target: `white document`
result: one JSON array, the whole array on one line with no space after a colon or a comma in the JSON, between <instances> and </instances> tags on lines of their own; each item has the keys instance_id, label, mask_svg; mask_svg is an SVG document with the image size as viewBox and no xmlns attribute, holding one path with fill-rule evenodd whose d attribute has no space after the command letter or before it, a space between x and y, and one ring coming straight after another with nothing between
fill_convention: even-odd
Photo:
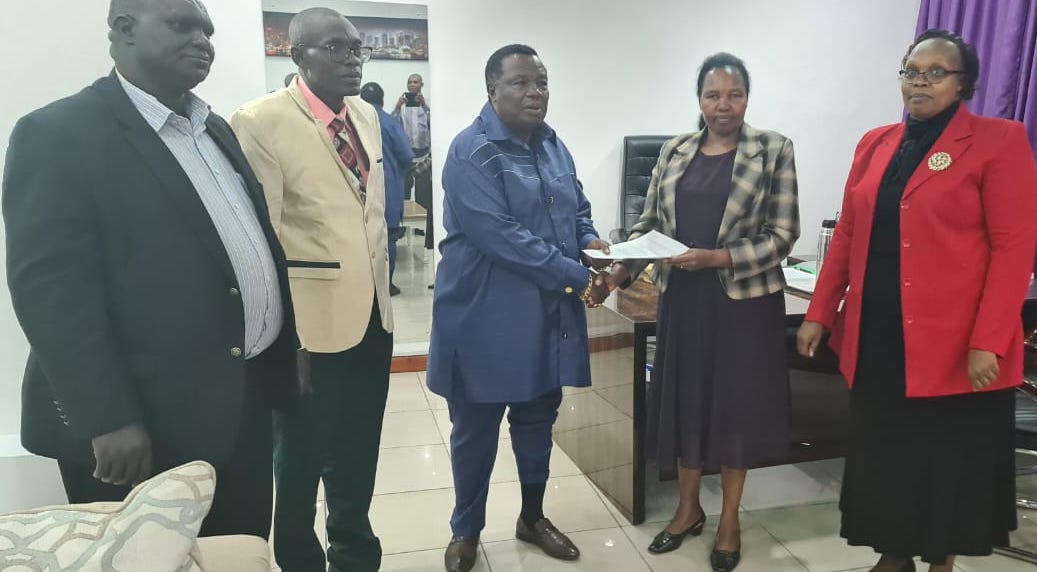
<instances>
[{"instance_id":1,"label":"white document","mask_svg":"<svg viewBox=\"0 0 1037 572\"><path fill-rule=\"evenodd\" d=\"M812 294L815 288L817 277L816 275L791 267L782 267L788 287L800 291Z\"/></svg>"},{"instance_id":2,"label":"white document","mask_svg":"<svg viewBox=\"0 0 1037 572\"><path fill-rule=\"evenodd\" d=\"M608 254L601 251L589 249L582 251L592 258L605 260L636 259L664 259L679 255L688 251L689 247L663 234L653 230L637 239L612 245Z\"/></svg>"}]
</instances>

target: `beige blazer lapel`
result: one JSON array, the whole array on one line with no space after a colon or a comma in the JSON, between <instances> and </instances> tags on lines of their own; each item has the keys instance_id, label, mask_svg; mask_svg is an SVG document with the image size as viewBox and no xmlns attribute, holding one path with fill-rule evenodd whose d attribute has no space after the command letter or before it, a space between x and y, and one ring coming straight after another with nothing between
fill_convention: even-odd
<instances>
[{"instance_id":1,"label":"beige blazer lapel","mask_svg":"<svg viewBox=\"0 0 1037 572\"><path fill-rule=\"evenodd\" d=\"M750 210L755 201L760 200L761 194L759 183L764 167L763 147L760 143L756 130L747 124L744 124L740 136L733 170L731 191L718 234L717 246L723 245L728 234L736 223L744 217Z\"/></svg>"},{"instance_id":2,"label":"beige blazer lapel","mask_svg":"<svg viewBox=\"0 0 1037 572\"><path fill-rule=\"evenodd\" d=\"M369 163L369 171L374 171L376 165L382 158L382 152L380 136L380 125L370 120L372 117L377 118L377 113L369 113L361 106L369 106L358 96L345 98L345 101L349 116L359 137ZM379 135L377 139L373 136Z\"/></svg>"},{"instance_id":3,"label":"beige blazer lapel","mask_svg":"<svg viewBox=\"0 0 1037 572\"><path fill-rule=\"evenodd\" d=\"M328 134L326 125L316 118L305 97L294 82L288 89L291 96L302 112L309 118L313 125L315 133L319 137L327 151L332 157L357 200L363 202L360 193L360 181L343 163ZM354 114L350 108L349 113L354 122L359 114ZM348 109L348 97L346 101ZM367 147L365 142L365 151Z\"/></svg>"}]
</instances>

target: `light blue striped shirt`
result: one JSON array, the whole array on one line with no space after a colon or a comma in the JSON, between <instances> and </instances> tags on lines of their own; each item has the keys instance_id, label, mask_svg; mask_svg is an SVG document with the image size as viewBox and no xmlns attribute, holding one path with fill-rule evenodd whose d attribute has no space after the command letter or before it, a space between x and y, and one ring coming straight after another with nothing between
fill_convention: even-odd
<instances>
[{"instance_id":1,"label":"light blue striped shirt","mask_svg":"<svg viewBox=\"0 0 1037 572\"><path fill-rule=\"evenodd\" d=\"M231 262L238 284L244 311L245 338L243 352L245 358L254 357L274 343L282 328L284 316L274 260L250 199L243 179L207 131L205 123L210 113L209 105L189 92L187 109L189 118L181 117L157 100L118 74L121 83L132 103L165 144L189 178L213 222Z\"/></svg>"}]
</instances>

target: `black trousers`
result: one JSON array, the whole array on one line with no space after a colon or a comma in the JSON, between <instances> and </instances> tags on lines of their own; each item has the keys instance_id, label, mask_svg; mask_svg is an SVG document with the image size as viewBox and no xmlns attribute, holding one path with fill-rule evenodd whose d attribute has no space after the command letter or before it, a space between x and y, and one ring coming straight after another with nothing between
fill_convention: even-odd
<instances>
[{"instance_id":1,"label":"black trousers","mask_svg":"<svg viewBox=\"0 0 1037 572\"><path fill-rule=\"evenodd\" d=\"M274 413L274 462L277 488L274 522L274 546L276 559L283 572L324 572L327 561L335 569L351 572L378 571L381 560L381 545L371 526L368 514L374 489L382 423L387 395L392 349L392 335L382 328L376 303L365 336L359 345L344 352L310 355L310 369L313 392L304 396L298 411L291 414ZM321 478L324 482L326 503L329 513L327 522L328 548L327 560L314 530L316 492Z\"/></svg>"},{"instance_id":2,"label":"black trousers","mask_svg":"<svg viewBox=\"0 0 1037 572\"><path fill-rule=\"evenodd\" d=\"M237 444L229 461L216 467L217 481L213 504L201 528L200 536L210 536L245 534L268 538L271 526L273 483L272 475L271 412L264 386L256 376L247 373L245 398ZM69 502L77 504L105 501L122 501L130 491L130 487L105 484L93 478L94 466L58 459L60 472ZM173 460L161 443L153 442L154 467L157 474L190 460Z\"/></svg>"},{"instance_id":3,"label":"black trousers","mask_svg":"<svg viewBox=\"0 0 1037 572\"><path fill-rule=\"evenodd\" d=\"M408 171L405 177L405 198L410 199L413 190L413 196L416 203L427 210L425 236L425 249L434 249L433 229L434 225L432 190L432 178L431 169L426 169L417 178L412 171ZM413 149L415 156L419 157L429 153L429 148L423 149Z\"/></svg>"}]
</instances>

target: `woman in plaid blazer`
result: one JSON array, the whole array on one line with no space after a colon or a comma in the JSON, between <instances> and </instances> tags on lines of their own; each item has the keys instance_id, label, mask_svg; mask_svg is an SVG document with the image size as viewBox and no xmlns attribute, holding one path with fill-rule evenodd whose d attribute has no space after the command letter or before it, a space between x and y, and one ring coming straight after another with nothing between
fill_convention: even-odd
<instances>
[{"instance_id":1,"label":"woman in plaid blazer","mask_svg":"<svg viewBox=\"0 0 1037 572\"><path fill-rule=\"evenodd\" d=\"M656 537L648 550L657 554L677 549L686 536L701 534L706 519L698 500L702 470L721 470L724 495L722 514L711 560L714 571L734 570L740 558L739 504L748 468L785 454L788 443L788 389L784 339L784 278L781 266L799 235L797 184L792 141L776 132L759 130L744 123L750 79L742 60L722 52L706 59L699 71L697 87L702 117L701 131L676 137L663 146L649 187L644 210L630 238L655 230L690 246L686 253L656 264L655 281L661 292L657 348L649 395L647 451L664 472L678 471L681 498L672 522ZM644 269L647 261L625 261L615 266L609 277L611 287L627 283Z\"/></svg>"}]
</instances>

